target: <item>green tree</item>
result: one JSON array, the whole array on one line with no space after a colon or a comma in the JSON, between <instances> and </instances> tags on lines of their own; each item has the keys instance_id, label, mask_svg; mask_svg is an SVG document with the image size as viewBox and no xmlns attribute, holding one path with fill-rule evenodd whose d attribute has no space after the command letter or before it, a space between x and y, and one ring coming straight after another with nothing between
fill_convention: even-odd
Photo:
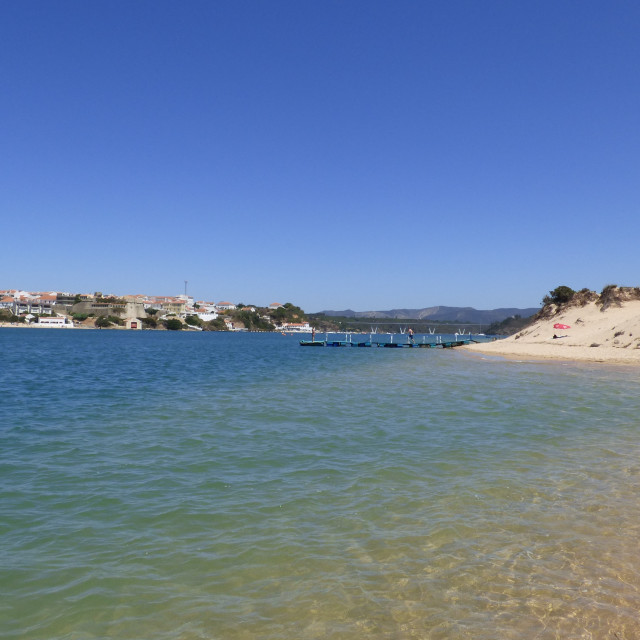
<instances>
[{"instance_id":1,"label":"green tree","mask_svg":"<svg viewBox=\"0 0 640 640\"><path fill-rule=\"evenodd\" d=\"M261 318L257 312L246 309L234 312L233 317L243 324L246 329L249 330L272 331L274 328L273 324Z\"/></svg>"},{"instance_id":2,"label":"green tree","mask_svg":"<svg viewBox=\"0 0 640 640\"><path fill-rule=\"evenodd\" d=\"M177 318L169 318L165 323L166 328L169 330L180 330L184 327L183 326L182 322Z\"/></svg>"},{"instance_id":3,"label":"green tree","mask_svg":"<svg viewBox=\"0 0 640 640\"><path fill-rule=\"evenodd\" d=\"M187 315L185 319L186 324L193 326L201 327L203 323L202 319L199 317L195 315Z\"/></svg>"},{"instance_id":4,"label":"green tree","mask_svg":"<svg viewBox=\"0 0 640 640\"><path fill-rule=\"evenodd\" d=\"M203 329L206 331L228 331L227 326L222 318L216 318L216 319L203 323Z\"/></svg>"},{"instance_id":5,"label":"green tree","mask_svg":"<svg viewBox=\"0 0 640 640\"><path fill-rule=\"evenodd\" d=\"M96 318L95 325L95 326L99 328L103 328L110 327L112 323L111 322L109 318L104 316L100 316Z\"/></svg>"},{"instance_id":6,"label":"green tree","mask_svg":"<svg viewBox=\"0 0 640 640\"><path fill-rule=\"evenodd\" d=\"M543 305L554 304L558 306L569 302L575 294L574 290L567 286L562 285L549 292L550 295L544 297L542 303Z\"/></svg>"}]
</instances>

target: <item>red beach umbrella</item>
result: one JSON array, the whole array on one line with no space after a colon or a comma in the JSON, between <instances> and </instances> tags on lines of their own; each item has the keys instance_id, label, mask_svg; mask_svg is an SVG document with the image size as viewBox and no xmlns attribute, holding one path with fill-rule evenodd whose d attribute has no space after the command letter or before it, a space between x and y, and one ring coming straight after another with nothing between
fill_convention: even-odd
<instances>
[{"instance_id":1,"label":"red beach umbrella","mask_svg":"<svg viewBox=\"0 0 640 640\"><path fill-rule=\"evenodd\" d=\"M572 328L568 325L557 323L553 325L553 328L558 329L567 329Z\"/></svg>"}]
</instances>

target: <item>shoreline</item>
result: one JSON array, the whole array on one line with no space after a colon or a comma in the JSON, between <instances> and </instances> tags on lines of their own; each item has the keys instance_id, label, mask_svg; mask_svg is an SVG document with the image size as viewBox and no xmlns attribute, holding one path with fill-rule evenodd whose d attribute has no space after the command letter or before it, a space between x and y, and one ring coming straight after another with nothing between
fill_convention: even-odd
<instances>
[{"instance_id":1,"label":"shoreline","mask_svg":"<svg viewBox=\"0 0 640 640\"><path fill-rule=\"evenodd\" d=\"M478 343L462 347L466 352L530 360L585 362L611 364L640 365L640 300L628 300L606 308L594 302L561 309L538 320L515 335L489 343Z\"/></svg>"},{"instance_id":2,"label":"shoreline","mask_svg":"<svg viewBox=\"0 0 640 640\"><path fill-rule=\"evenodd\" d=\"M532 344L502 344L504 340L488 343L480 343L458 347L471 355L489 355L513 360L544 361L586 362L591 363L626 365L640 365L640 349L629 350L615 347L598 347L562 345Z\"/></svg>"},{"instance_id":3,"label":"shoreline","mask_svg":"<svg viewBox=\"0 0 640 640\"><path fill-rule=\"evenodd\" d=\"M24 323L6 323L0 322L0 328L30 329L63 329L61 330L70 329L96 329L96 327L85 326L81 325L65 326L47 325L35 323L30 324Z\"/></svg>"}]
</instances>

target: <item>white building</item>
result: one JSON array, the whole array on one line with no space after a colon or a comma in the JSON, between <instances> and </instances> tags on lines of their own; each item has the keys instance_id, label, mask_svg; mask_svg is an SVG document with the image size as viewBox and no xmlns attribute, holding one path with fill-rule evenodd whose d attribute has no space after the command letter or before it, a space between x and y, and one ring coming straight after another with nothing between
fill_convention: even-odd
<instances>
[{"instance_id":1,"label":"white building","mask_svg":"<svg viewBox=\"0 0 640 640\"><path fill-rule=\"evenodd\" d=\"M212 312L207 310L199 309L194 309L187 315L194 315L202 320L202 321L207 322L214 320L218 318L218 313L214 311Z\"/></svg>"},{"instance_id":2,"label":"white building","mask_svg":"<svg viewBox=\"0 0 640 640\"><path fill-rule=\"evenodd\" d=\"M175 297L179 300L183 300L185 302L185 306L193 306L194 304L194 300L193 296L189 296L184 294L182 294Z\"/></svg>"},{"instance_id":3,"label":"white building","mask_svg":"<svg viewBox=\"0 0 640 640\"><path fill-rule=\"evenodd\" d=\"M69 322L66 317L39 317L37 323L35 323L31 326L35 326L49 328L73 328L73 323Z\"/></svg>"},{"instance_id":4,"label":"white building","mask_svg":"<svg viewBox=\"0 0 640 640\"><path fill-rule=\"evenodd\" d=\"M214 313L216 310L216 306L214 302L201 301L197 301L196 305L197 304L199 308L208 312Z\"/></svg>"},{"instance_id":5,"label":"white building","mask_svg":"<svg viewBox=\"0 0 640 640\"><path fill-rule=\"evenodd\" d=\"M5 308L12 308L14 315L35 314L52 314L57 298L55 294L43 293L16 292L12 299L12 306L9 306L9 296L3 297L1 306Z\"/></svg>"},{"instance_id":6,"label":"white building","mask_svg":"<svg viewBox=\"0 0 640 640\"><path fill-rule=\"evenodd\" d=\"M278 326L278 329L285 332L310 333L312 329L308 322L300 323L287 323L285 322Z\"/></svg>"}]
</instances>

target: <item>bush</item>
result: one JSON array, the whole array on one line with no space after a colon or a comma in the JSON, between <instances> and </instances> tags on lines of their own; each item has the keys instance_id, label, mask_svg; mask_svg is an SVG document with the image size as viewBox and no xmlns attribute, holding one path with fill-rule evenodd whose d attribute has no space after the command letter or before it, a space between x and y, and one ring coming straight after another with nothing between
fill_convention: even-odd
<instances>
[{"instance_id":1,"label":"bush","mask_svg":"<svg viewBox=\"0 0 640 640\"><path fill-rule=\"evenodd\" d=\"M182 322L177 318L169 318L165 323L165 325L166 329L174 331L175 330L180 330L184 327L183 326Z\"/></svg>"},{"instance_id":2,"label":"bush","mask_svg":"<svg viewBox=\"0 0 640 640\"><path fill-rule=\"evenodd\" d=\"M25 323L25 319L26 318L14 315L10 310L6 309L0 309L0 322L21 323Z\"/></svg>"},{"instance_id":3,"label":"bush","mask_svg":"<svg viewBox=\"0 0 640 640\"><path fill-rule=\"evenodd\" d=\"M103 328L110 327L112 323L111 322L109 318L104 316L100 316L96 319L95 324L95 326L99 328Z\"/></svg>"},{"instance_id":4,"label":"bush","mask_svg":"<svg viewBox=\"0 0 640 640\"><path fill-rule=\"evenodd\" d=\"M562 285L564 286L559 286L555 289L549 292L550 296L545 296L542 301L543 305L554 304L557 306L568 303L573 298L575 291L569 287Z\"/></svg>"},{"instance_id":5,"label":"bush","mask_svg":"<svg viewBox=\"0 0 640 640\"><path fill-rule=\"evenodd\" d=\"M203 329L206 331L229 331L223 319L221 318L217 318L211 321L203 323Z\"/></svg>"},{"instance_id":6,"label":"bush","mask_svg":"<svg viewBox=\"0 0 640 640\"><path fill-rule=\"evenodd\" d=\"M602 307L603 311L612 306L621 306L621 302L627 299L626 290L623 289L614 284L608 284L602 290L598 302Z\"/></svg>"},{"instance_id":7,"label":"bush","mask_svg":"<svg viewBox=\"0 0 640 640\"><path fill-rule=\"evenodd\" d=\"M584 288L579 291L575 293L572 299L572 304L580 305L584 307L589 303L598 300L598 294L586 288Z\"/></svg>"},{"instance_id":8,"label":"bush","mask_svg":"<svg viewBox=\"0 0 640 640\"><path fill-rule=\"evenodd\" d=\"M285 322L300 322L306 320L306 316L304 312L300 307L296 306L289 302L287 302L280 308L273 310L267 310L267 312L273 321L278 324Z\"/></svg>"}]
</instances>

